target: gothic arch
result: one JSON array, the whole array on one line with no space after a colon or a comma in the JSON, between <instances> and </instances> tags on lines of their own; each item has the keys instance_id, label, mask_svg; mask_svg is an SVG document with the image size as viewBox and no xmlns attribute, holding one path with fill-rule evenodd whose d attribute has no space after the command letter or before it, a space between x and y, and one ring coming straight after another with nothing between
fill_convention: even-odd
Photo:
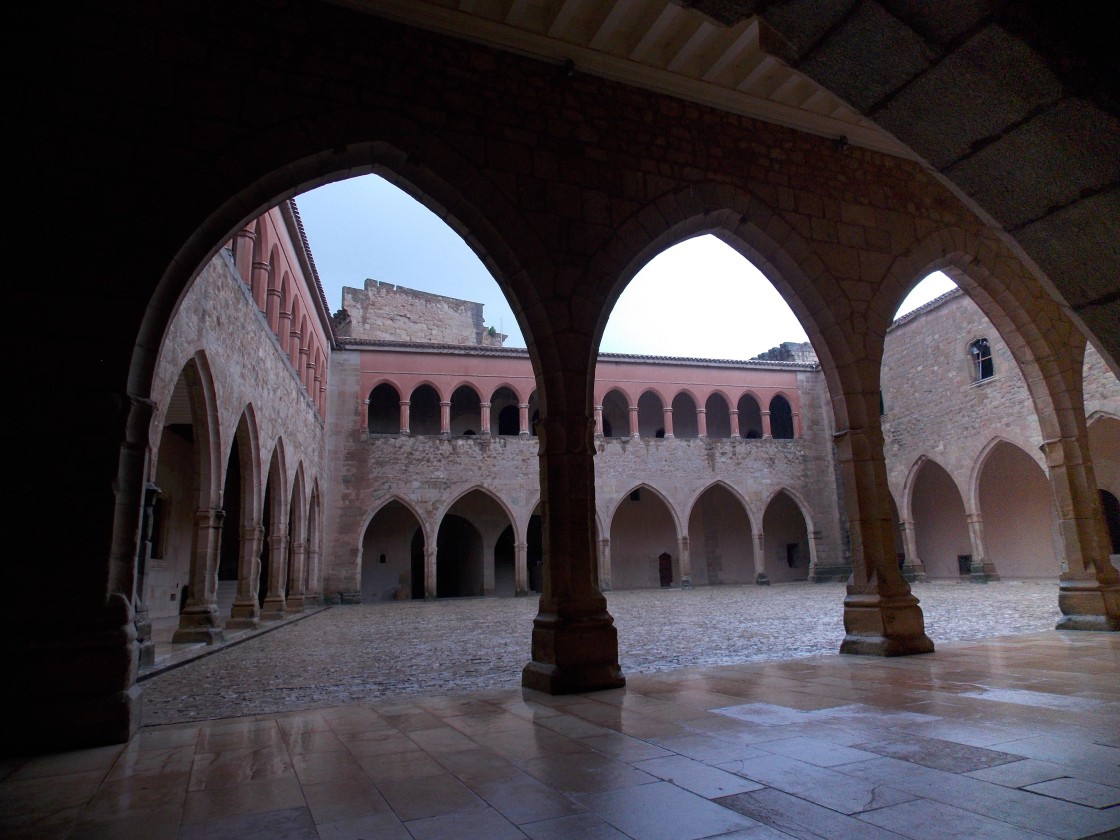
<instances>
[{"instance_id":1,"label":"gothic arch","mask_svg":"<svg viewBox=\"0 0 1120 840\"><path fill-rule=\"evenodd\" d=\"M687 504L684 518L686 522L690 519L697 503L704 494L716 487L720 487L728 491L742 507L747 517L752 533L757 532L756 516L745 496L736 488L725 480L717 479L704 486L694 494Z\"/></svg>"}]
</instances>

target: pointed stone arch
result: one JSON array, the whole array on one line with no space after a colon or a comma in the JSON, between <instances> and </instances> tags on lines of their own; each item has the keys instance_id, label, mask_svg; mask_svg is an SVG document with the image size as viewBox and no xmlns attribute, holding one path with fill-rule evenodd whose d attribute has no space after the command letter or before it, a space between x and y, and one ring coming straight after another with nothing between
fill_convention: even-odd
<instances>
[{"instance_id":1,"label":"pointed stone arch","mask_svg":"<svg viewBox=\"0 0 1120 840\"><path fill-rule=\"evenodd\" d=\"M409 500L398 494L383 500L371 510L359 533L357 564L360 582L359 586L362 602L420 599L425 597L425 549L429 541L421 514Z\"/></svg>"},{"instance_id":2,"label":"pointed stone arch","mask_svg":"<svg viewBox=\"0 0 1120 840\"><path fill-rule=\"evenodd\" d=\"M755 575L754 520L746 499L731 485L721 479L710 483L697 493L688 506L687 532L692 585L742 584L753 582Z\"/></svg>"},{"instance_id":3,"label":"pointed stone arch","mask_svg":"<svg viewBox=\"0 0 1120 840\"><path fill-rule=\"evenodd\" d=\"M648 483L638 483L619 498L611 508L609 532L611 580L613 589L652 588L680 585L689 571L686 562L682 564L682 547L685 536L678 511L666 495ZM668 573L659 565L659 557L667 553L670 558Z\"/></svg>"},{"instance_id":4,"label":"pointed stone arch","mask_svg":"<svg viewBox=\"0 0 1120 840\"><path fill-rule=\"evenodd\" d=\"M763 508L762 521L762 569L770 582L781 582L807 580L816 564L816 548L813 536L815 530L811 509L800 494L788 487L782 486L769 495Z\"/></svg>"}]
</instances>

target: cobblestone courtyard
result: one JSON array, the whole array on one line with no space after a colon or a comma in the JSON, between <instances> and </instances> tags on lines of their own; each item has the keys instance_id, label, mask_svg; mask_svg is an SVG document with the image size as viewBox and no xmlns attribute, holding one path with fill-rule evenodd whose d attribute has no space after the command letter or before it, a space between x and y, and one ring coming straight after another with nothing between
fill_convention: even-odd
<instances>
[{"instance_id":1,"label":"cobblestone courtyard","mask_svg":"<svg viewBox=\"0 0 1120 840\"><path fill-rule=\"evenodd\" d=\"M538 598L483 598L334 607L145 680L143 725L316 708L405 695L447 694L517 686L529 654L531 626ZM640 590L609 593L608 604L618 629L620 661L625 674L837 653L842 637L843 584L787 584L768 587L707 587L688 590ZM984 585L950 582L913 584L924 611L927 634L937 643L1054 629L1058 617L1056 581L1007 581Z\"/></svg>"}]
</instances>

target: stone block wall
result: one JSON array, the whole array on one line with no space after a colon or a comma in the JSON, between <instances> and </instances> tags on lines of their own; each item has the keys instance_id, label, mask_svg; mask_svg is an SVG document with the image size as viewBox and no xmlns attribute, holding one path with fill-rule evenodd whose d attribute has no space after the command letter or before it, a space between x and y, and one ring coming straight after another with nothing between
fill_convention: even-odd
<instances>
[{"instance_id":1,"label":"stone block wall","mask_svg":"<svg viewBox=\"0 0 1120 840\"><path fill-rule=\"evenodd\" d=\"M505 336L485 328L482 304L415 290L367 278L363 289L343 287L343 307L349 319L340 329L340 334L357 339L443 344L501 346Z\"/></svg>"}]
</instances>

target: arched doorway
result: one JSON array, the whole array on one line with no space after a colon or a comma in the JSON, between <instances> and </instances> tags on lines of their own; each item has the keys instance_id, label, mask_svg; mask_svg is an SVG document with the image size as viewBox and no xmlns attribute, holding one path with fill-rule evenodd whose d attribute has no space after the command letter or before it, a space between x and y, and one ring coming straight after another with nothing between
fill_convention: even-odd
<instances>
[{"instance_id":1,"label":"arched doorway","mask_svg":"<svg viewBox=\"0 0 1120 840\"><path fill-rule=\"evenodd\" d=\"M763 516L764 552L764 570L772 583L807 580L811 558L808 531L802 510L794 499L784 490L775 494L770 501Z\"/></svg>"},{"instance_id":2,"label":"arched doorway","mask_svg":"<svg viewBox=\"0 0 1120 840\"><path fill-rule=\"evenodd\" d=\"M937 462L927 459L920 466L912 487L910 504L914 525L917 551L929 578L956 578L970 573L972 551L965 510L959 490L950 475Z\"/></svg>"},{"instance_id":3,"label":"arched doorway","mask_svg":"<svg viewBox=\"0 0 1120 840\"><path fill-rule=\"evenodd\" d=\"M503 532L512 525L510 518L503 506L487 491L476 489L468 492L455 501L441 522L437 537L437 598L494 595L496 582L497 550Z\"/></svg>"},{"instance_id":4,"label":"arched doorway","mask_svg":"<svg viewBox=\"0 0 1120 840\"><path fill-rule=\"evenodd\" d=\"M394 499L380 508L368 523L362 540L361 557L361 594L363 603L402 600L418 597L423 598L424 590L423 565L423 536L419 520L410 508ZM418 534L421 542L418 588L414 575L413 560L413 543Z\"/></svg>"},{"instance_id":5,"label":"arched doorway","mask_svg":"<svg viewBox=\"0 0 1120 840\"><path fill-rule=\"evenodd\" d=\"M693 506L689 518L688 529L692 584L699 585L742 584L752 582L754 575L754 554L751 523L742 502L723 484L715 484L704 491Z\"/></svg>"},{"instance_id":6,"label":"arched doorway","mask_svg":"<svg viewBox=\"0 0 1120 840\"><path fill-rule=\"evenodd\" d=\"M982 466L978 483L979 506L982 519L987 561L991 563L1001 578L1058 577L1060 571L1055 551L1054 515L1050 485L1040 466L1023 449L1006 442L999 442L988 454Z\"/></svg>"},{"instance_id":7,"label":"arched doorway","mask_svg":"<svg viewBox=\"0 0 1120 840\"><path fill-rule=\"evenodd\" d=\"M664 498L647 486L640 486L629 492L617 506L610 526L611 566L611 582L614 589L654 588L680 585L679 542L673 516ZM667 553L670 559L667 581L658 558Z\"/></svg>"}]
</instances>

